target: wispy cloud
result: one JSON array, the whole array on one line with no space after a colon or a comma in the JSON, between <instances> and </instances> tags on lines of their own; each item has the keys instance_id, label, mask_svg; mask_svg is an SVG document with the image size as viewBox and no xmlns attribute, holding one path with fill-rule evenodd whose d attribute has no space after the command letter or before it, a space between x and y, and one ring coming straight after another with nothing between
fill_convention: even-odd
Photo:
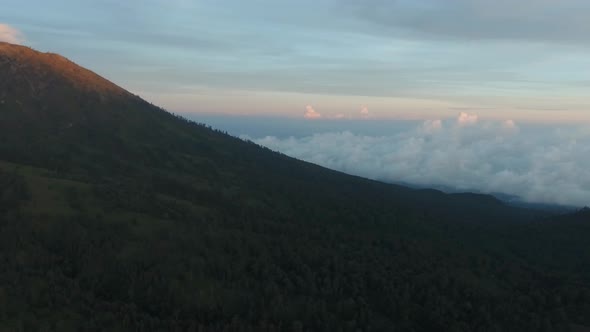
<instances>
[{"instance_id":1,"label":"wispy cloud","mask_svg":"<svg viewBox=\"0 0 590 332\"><path fill-rule=\"evenodd\" d=\"M427 121L415 128L383 136L360 135L349 131L339 132L326 132L298 138L293 137L287 138L267 137L255 139L257 143L291 156L352 174L390 182L401 182L427 186L444 186L461 190L477 191L490 193L499 192L517 195L527 201L579 205L590 205L590 146L590 129L580 127L561 129L522 127L512 120L498 121L479 119L474 115L462 114L455 119Z\"/></svg>"},{"instance_id":2,"label":"wispy cloud","mask_svg":"<svg viewBox=\"0 0 590 332\"><path fill-rule=\"evenodd\" d=\"M0 41L16 44L22 44L24 41L24 36L20 31L13 27L7 24L1 23L0 24Z\"/></svg>"},{"instance_id":3,"label":"wispy cloud","mask_svg":"<svg viewBox=\"0 0 590 332\"><path fill-rule=\"evenodd\" d=\"M357 16L375 25L381 26L382 33L411 35L415 38L446 38L458 40L504 40L537 41L590 45L589 29L590 22L587 18L587 13L590 8L590 2L583 0L523 0L519 1L503 0L492 1L486 0L450 0L446 1L430 0L414 0L412 1L378 1L378 5L368 6L360 2L350 2Z\"/></svg>"}]
</instances>

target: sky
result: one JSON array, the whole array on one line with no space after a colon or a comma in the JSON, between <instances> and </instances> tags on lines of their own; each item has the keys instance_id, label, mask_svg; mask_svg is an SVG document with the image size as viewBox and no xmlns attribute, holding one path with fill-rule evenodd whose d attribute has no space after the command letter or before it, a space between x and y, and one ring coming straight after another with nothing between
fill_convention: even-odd
<instances>
[{"instance_id":1,"label":"sky","mask_svg":"<svg viewBox=\"0 0 590 332\"><path fill-rule=\"evenodd\" d=\"M24 44L39 50L59 53L101 74L137 94L176 113L201 113L303 117L313 120L336 118L447 119L465 111L476 113L481 118L526 122L569 123L590 122L590 100L587 96L590 89L590 3L586 0L312 0L192 0L89 0L22 0L12 2L0 10L0 39Z\"/></svg>"}]
</instances>

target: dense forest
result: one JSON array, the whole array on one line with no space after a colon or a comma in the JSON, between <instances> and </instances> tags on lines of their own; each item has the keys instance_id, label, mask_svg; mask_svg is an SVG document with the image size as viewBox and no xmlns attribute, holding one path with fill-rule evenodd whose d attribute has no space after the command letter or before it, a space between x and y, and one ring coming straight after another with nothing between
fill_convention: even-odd
<instances>
[{"instance_id":1,"label":"dense forest","mask_svg":"<svg viewBox=\"0 0 590 332\"><path fill-rule=\"evenodd\" d=\"M590 329L590 210L565 215L508 206L491 196L471 194L448 195L435 190L416 190L355 177L296 160L166 112L57 55L39 53L28 48L0 43L0 258L0 331L565 331Z\"/></svg>"}]
</instances>

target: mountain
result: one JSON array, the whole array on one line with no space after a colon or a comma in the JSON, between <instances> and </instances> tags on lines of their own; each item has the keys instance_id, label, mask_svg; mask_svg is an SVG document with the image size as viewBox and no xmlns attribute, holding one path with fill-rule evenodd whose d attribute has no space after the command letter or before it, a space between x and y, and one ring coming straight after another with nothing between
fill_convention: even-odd
<instances>
[{"instance_id":1,"label":"mountain","mask_svg":"<svg viewBox=\"0 0 590 332\"><path fill-rule=\"evenodd\" d=\"M445 194L436 190L417 190L346 175L282 155L164 111L59 55L38 52L26 47L0 43L0 269L0 330L15 331L141 330L216 331L308 331L557 330L590 325L590 252L585 243L590 233L586 222L564 223L544 212L508 206L491 196L475 194Z\"/></svg>"}]
</instances>

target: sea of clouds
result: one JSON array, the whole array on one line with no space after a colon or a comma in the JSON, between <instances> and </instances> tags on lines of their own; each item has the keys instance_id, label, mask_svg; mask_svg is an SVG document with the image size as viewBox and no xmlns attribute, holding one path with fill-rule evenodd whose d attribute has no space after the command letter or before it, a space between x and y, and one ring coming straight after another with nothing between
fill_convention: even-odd
<instances>
[{"instance_id":1,"label":"sea of clouds","mask_svg":"<svg viewBox=\"0 0 590 332\"><path fill-rule=\"evenodd\" d=\"M304 136L268 136L256 138L242 135L242 137L287 155L347 173L389 182L452 188L456 190L473 191L485 193L503 193L515 195L528 202L582 206L590 205L590 126L564 126L559 128L546 126L521 126L511 120L503 121L481 120L475 114L461 113L456 119L432 120L387 134L379 133L375 134L357 133L351 130L323 132Z\"/></svg>"}]
</instances>

